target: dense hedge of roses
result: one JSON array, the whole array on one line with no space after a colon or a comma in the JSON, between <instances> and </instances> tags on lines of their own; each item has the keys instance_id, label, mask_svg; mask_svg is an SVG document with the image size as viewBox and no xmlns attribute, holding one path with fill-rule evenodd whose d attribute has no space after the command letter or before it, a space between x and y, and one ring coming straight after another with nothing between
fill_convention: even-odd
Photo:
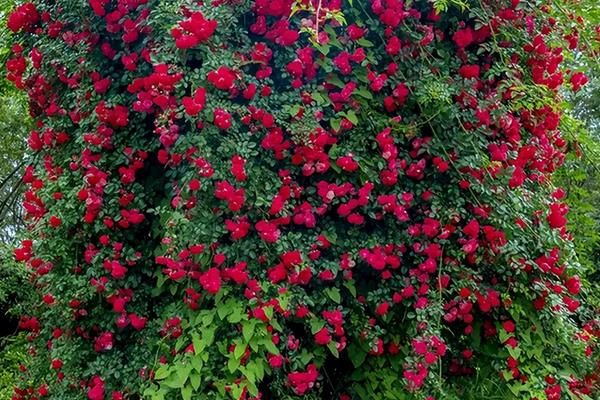
<instances>
[{"instance_id":1,"label":"dense hedge of roses","mask_svg":"<svg viewBox=\"0 0 600 400\"><path fill-rule=\"evenodd\" d=\"M550 177L572 145L561 134L560 90L577 90L588 80L583 73L562 68L564 52L576 50L584 20L561 26L553 17L553 4L527 0L469 1L463 10L457 1L343 0L159 0L42 0L20 4L7 20L16 40L7 66L8 78L27 92L37 127L28 140L36 161L27 169L24 205L29 215L29 233L14 255L29 266L37 290L20 325L29 332L31 363L23 366L14 399L286 399L442 399L465 398L488 384L503 398L596 398L600 323L584 298L588 290L566 229L568 207Z\"/></svg>"}]
</instances>

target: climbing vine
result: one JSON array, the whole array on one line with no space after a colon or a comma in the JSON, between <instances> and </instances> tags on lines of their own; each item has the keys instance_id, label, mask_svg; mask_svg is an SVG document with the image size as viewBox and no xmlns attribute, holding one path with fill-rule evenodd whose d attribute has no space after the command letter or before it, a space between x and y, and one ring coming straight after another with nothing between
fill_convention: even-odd
<instances>
[{"instance_id":1,"label":"climbing vine","mask_svg":"<svg viewBox=\"0 0 600 400\"><path fill-rule=\"evenodd\" d=\"M36 128L29 134L29 149L40 161L26 169L28 229L14 256L28 266L36 290L20 327L27 331L32 361L24 366L13 398L103 399L456 399L471 398L592 399L598 394L598 312L586 299L590 291L567 226L566 192L554 184L553 175L576 144L562 133L561 99L565 90L577 91L589 81L584 72L563 67L564 51L578 49L585 55L595 50L578 42L580 27L556 20L557 5L542 1L256 0L171 1L167 0L29 1L18 6L7 20L16 40L6 66L9 80L27 93Z\"/></svg>"}]
</instances>

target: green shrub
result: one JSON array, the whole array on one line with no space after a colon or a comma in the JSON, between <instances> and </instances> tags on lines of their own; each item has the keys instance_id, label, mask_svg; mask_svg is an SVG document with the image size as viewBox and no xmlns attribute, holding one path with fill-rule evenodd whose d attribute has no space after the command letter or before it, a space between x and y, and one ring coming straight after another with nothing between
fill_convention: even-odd
<instances>
[{"instance_id":1,"label":"green shrub","mask_svg":"<svg viewBox=\"0 0 600 400\"><path fill-rule=\"evenodd\" d=\"M25 350L26 346L25 342L24 335L18 335L0 339L0 400L10 400L14 392L15 385L18 381L19 375L19 366L26 361L26 355Z\"/></svg>"}]
</instances>

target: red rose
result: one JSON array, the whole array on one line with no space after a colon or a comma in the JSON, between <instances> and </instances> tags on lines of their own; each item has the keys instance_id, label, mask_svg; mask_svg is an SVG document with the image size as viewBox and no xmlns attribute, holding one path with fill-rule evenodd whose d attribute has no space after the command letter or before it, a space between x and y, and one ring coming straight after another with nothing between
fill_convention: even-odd
<instances>
[{"instance_id":1,"label":"red rose","mask_svg":"<svg viewBox=\"0 0 600 400\"><path fill-rule=\"evenodd\" d=\"M51 216L49 220L49 223L52 228L57 228L62 224L62 220L59 217L55 216Z\"/></svg>"},{"instance_id":2,"label":"red rose","mask_svg":"<svg viewBox=\"0 0 600 400\"><path fill-rule=\"evenodd\" d=\"M209 293L214 295L218 293L221 287L221 277L220 270L214 266L204 273L198 278L199 282L205 290Z\"/></svg>"},{"instance_id":3,"label":"red rose","mask_svg":"<svg viewBox=\"0 0 600 400\"><path fill-rule=\"evenodd\" d=\"M549 224L553 228L561 228L566 225L567 221L564 215L568 212L568 206L565 204L560 204L554 203L550 205L550 212L546 218Z\"/></svg>"},{"instance_id":4,"label":"red rose","mask_svg":"<svg viewBox=\"0 0 600 400\"><path fill-rule=\"evenodd\" d=\"M389 309L389 303L386 301L384 301L384 302L378 305L375 311L377 315L381 316L386 315Z\"/></svg>"},{"instance_id":5,"label":"red rose","mask_svg":"<svg viewBox=\"0 0 600 400\"><path fill-rule=\"evenodd\" d=\"M310 364L307 368L306 372L292 372L288 374L288 382L290 385L298 395L302 395L311 388L313 387L315 382L319 375L316 369L316 364Z\"/></svg>"},{"instance_id":6,"label":"red rose","mask_svg":"<svg viewBox=\"0 0 600 400\"><path fill-rule=\"evenodd\" d=\"M230 232L231 237L233 240L237 240L241 239L246 236L250 227L250 224L246 216L235 221L228 219L225 222L226 229Z\"/></svg>"},{"instance_id":7,"label":"red rose","mask_svg":"<svg viewBox=\"0 0 600 400\"><path fill-rule=\"evenodd\" d=\"M583 86L588 83L589 80L585 74L581 72L577 72L572 75L570 79L570 83L572 84L573 90L574 91L576 92L580 90L582 86Z\"/></svg>"},{"instance_id":8,"label":"red rose","mask_svg":"<svg viewBox=\"0 0 600 400\"><path fill-rule=\"evenodd\" d=\"M352 158L352 155L348 155L346 156L341 157L336 161L336 165L345 171L350 172L356 171L359 167L358 163Z\"/></svg>"},{"instance_id":9,"label":"red rose","mask_svg":"<svg viewBox=\"0 0 600 400\"><path fill-rule=\"evenodd\" d=\"M503 328L507 333L511 333L515 331L515 325L513 321L506 321L502 323Z\"/></svg>"},{"instance_id":10,"label":"red rose","mask_svg":"<svg viewBox=\"0 0 600 400\"><path fill-rule=\"evenodd\" d=\"M239 182L246 181L247 177L244 167L245 167L246 161L242 157L238 155L234 155L231 160L231 167L230 171L237 181Z\"/></svg>"},{"instance_id":11,"label":"red rose","mask_svg":"<svg viewBox=\"0 0 600 400\"><path fill-rule=\"evenodd\" d=\"M214 110L213 119L214 117L214 124L220 129L225 130L229 129L232 125L231 114L224 110L220 108L218 108Z\"/></svg>"},{"instance_id":12,"label":"red rose","mask_svg":"<svg viewBox=\"0 0 600 400\"><path fill-rule=\"evenodd\" d=\"M467 79L478 78L480 74L480 67L477 65L464 65L459 68L459 73L463 78Z\"/></svg>"},{"instance_id":13,"label":"red rose","mask_svg":"<svg viewBox=\"0 0 600 400\"><path fill-rule=\"evenodd\" d=\"M191 116L195 116L203 110L205 106L206 98L206 91L203 87L198 87L194 93L193 97L185 97L181 100L187 114Z\"/></svg>"},{"instance_id":14,"label":"red rose","mask_svg":"<svg viewBox=\"0 0 600 400\"><path fill-rule=\"evenodd\" d=\"M332 339L328 329L329 328L323 327L314 335L315 341L317 344L322 345L326 345L331 342Z\"/></svg>"},{"instance_id":15,"label":"red rose","mask_svg":"<svg viewBox=\"0 0 600 400\"><path fill-rule=\"evenodd\" d=\"M474 40L472 28L468 27L464 29L461 29L455 32L452 38L456 45L460 48L464 48L470 45L473 41Z\"/></svg>"},{"instance_id":16,"label":"red rose","mask_svg":"<svg viewBox=\"0 0 600 400\"><path fill-rule=\"evenodd\" d=\"M139 330L143 329L145 327L147 320L148 319L144 317L140 317L136 314L132 313L128 315L128 317L134 329Z\"/></svg>"},{"instance_id":17,"label":"red rose","mask_svg":"<svg viewBox=\"0 0 600 400\"><path fill-rule=\"evenodd\" d=\"M191 48L207 40L212 36L216 29L218 24L216 20L206 20L201 12L195 12L191 14L190 18L179 23L179 27L186 31L187 35L182 33L181 29L177 28L173 29L171 33L176 40L176 47L183 49Z\"/></svg>"},{"instance_id":18,"label":"red rose","mask_svg":"<svg viewBox=\"0 0 600 400\"><path fill-rule=\"evenodd\" d=\"M89 400L104 400L105 396L104 389L104 381L98 376L94 376L92 379L92 383L90 388L87 393L87 396Z\"/></svg>"},{"instance_id":19,"label":"red rose","mask_svg":"<svg viewBox=\"0 0 600 400\"><path fill-rule=\"evenodd\" d=\"M220 90L229 90L233 88L234 83L236 79L236 75L232 70L225 66L221 66L215 71L210 71L207 76L207 80L215 87Z\"/></svg>"},{"instance_id":20,"label":"red rose","mask_svg":"<svg viewBox=\"0 0 600 400\"><path fill-rule=\"evenodd\" d=\"M276 225L270 222L264 220L260 220L255 226L262 240L272 243L278 241L280 234L280 232Z\"/></svg>"}]
</instances>

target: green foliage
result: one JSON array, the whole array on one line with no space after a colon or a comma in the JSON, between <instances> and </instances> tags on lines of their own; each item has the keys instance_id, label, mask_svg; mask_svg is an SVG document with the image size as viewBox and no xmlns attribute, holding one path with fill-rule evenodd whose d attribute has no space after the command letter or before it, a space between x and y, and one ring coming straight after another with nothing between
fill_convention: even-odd
<instances>
[{"instance_id":1,"label":"green foliage","mask_svg":"<svg viewBox=\"0 0 600 400\"><path fill-rule=\"evenodd\" d=\"M24 169L28 159L25 155L26 138L30 121L27 115L27 106L25 100L21 94L13 90L7 90L0 93L0 132L2 136L0 143L0 240L7 244L13 241L16 236L16 231L24 225L22 207L19 201L23 192L23 186L21 180Z\"/></svg>"},{"instance_id":2,"label":"green foliage","mask_svg":"<svg viewBox=\"0 0 600 400\"><path fill-rule=\"evenodd\" d=\"M12 397L15 384L18 380L18 367L27 360L26 353L25 354L26 342L23 334L0 339L0 400L10 400Z\"/></svg>"},{"instance_id":3,"label":"green foliage","mask_svg":"<svg viewBox=\"0 0 600 400\"><path fill-rule=\"evenodd\" d=\"M584 78L560 64L572 25L568 18L553 22L559 8L546 9L534 1L461 1L355 2L225 1L105 1L41 0L17 6L10 24L20 46L9 53L9 78L25 90L36 129L30 133L26 198L28 228L13 255L27 267L32 282L21 321L35 354L17 385L16 400L47 389L51 397L59 400L154 399L406 399L551 398L556 391L585 400L595 397L599 331L591 262L595 253L578 250L566 227L567 206L555 183L566 182L569 197L596 196L594 183L581 176L572 186L568 168L578 161L568 154L583 135L564 138L577 124L562 114L562 83L576 87ZM581 236L594 230L597 216L575 203L574 230ZM585 249L594 249L599 239L590 235ZM18 128L18 118L6 118L8 127ZM7 294L20 283L7 281ZM6 112L17 113L20 102Z\"/></svg>"},{"instance_id":4,"label":"green foliage","mask_svg":"<svg viewBox=\"0 0 600 400\"><path fill-rule=\"evenodd\" d=\"M28 113L28 106L25 94L18 90L2 76L0 80L0 325L6 337L0 337L0 400L11 400L18 373L18 365L25 360L25 344L24 335L16 335L16 322L20 314L30 299L30 286L24 264L14 261L13 246L17 237L17 232L24 225L21 198L23 187L21 179L27 160L25 153L26 139L31 122ZM12 35L6 26L6 17L16 4L13 0L0 0L0 64L4 66L10 55L10 46L12 42Z\"/></svg>"},{"instance_id":5,"label":"green foliage","mask_svg":"<svg viewBox=\"0 0 600 400\"><path fill-rule=\"evenodd\" d=\"M572 146L576 149L568 156L564 165L555 176L556 184L565 188L570 209L569 229L576 239L574 243L579 262L585 267L585 273L589 278L590 285L587 292L591 302L600 308L600 293L597 288L600 277L597 264L600 256L600 197L600 144L590 131L592 127L588 128L580 122L571 118L565 118L565 131L569 132ZM592 86L598 83L593 81Z\"/></svg>"},{"instance_id":6,"label":"green foliage","mask_svg":"<svg viewBox=\"0 0 600 400\"><path fill-rule=\"evenodd\" d=\"M22 263L18 263L15 261L11 246L4 245L0 245L0 276L0 310L4 313L9 313L13 315L18 315L19 310L14 310L14 307L20 304L22 305L24 301L28 296L27 272L25 270Z\"/></svg>"}]
</instances>

